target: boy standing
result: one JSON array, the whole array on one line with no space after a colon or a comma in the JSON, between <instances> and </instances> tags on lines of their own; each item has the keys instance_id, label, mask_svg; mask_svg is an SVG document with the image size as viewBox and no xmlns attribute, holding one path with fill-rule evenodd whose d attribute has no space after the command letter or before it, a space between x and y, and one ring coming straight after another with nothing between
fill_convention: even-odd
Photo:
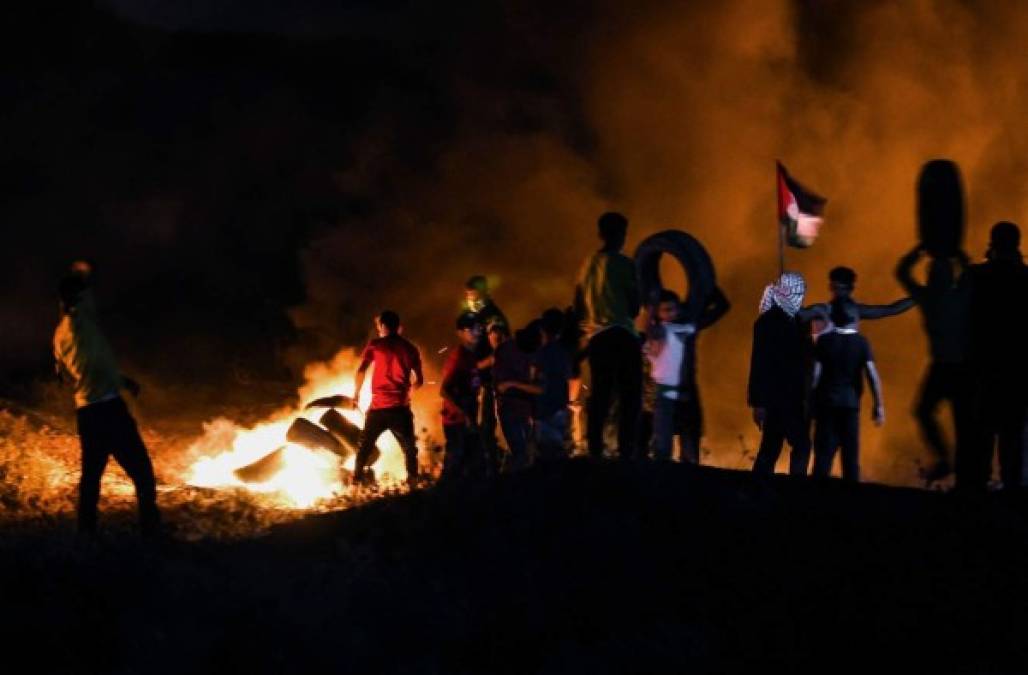
<instances>
[{"instance_id":1,"label":"boy standing","mask_svg":"<svg viewBox=\"0 0 1028 675\"><path fill-rule=\"evenodd\" d=\"M569 405L570 381L572 377L572 357L560 339L565 323L565 316L558 308L545 311L541 320L542 346L533 359L533 379L539 387L535 413L535 426L537 449L541 460L561 459L567 456L565 442L570 418Z\"/></svg>"},{"instance_id":2,"label":"boy standing","mask_svg":"<svg viewBox=\"0 0 1028 675\"><path fill-rule=\"evenodd\" d=\"M493 351L492 379L495 383L497 416L509 451L508 470L515 470L525 467L528 462L528 443L531 432L532 416L532 395L521 386L529 381L531 356L523 350L516 340L511 340L507 324L495 323L489 327L489 341Z\"/></svg>"},{"instance_id":3,"label":"boy standing","mask_svg":"<svg viewBox=\"0 0 1028 675\"><path fill-rule=\"evenodd\" d=\"M688 385L691 381L686 369L690 360L687 354L690 344L695 344L690 339L696 332L696 324L676 322L679 312L679 297L669 290L661 290L656 315L659 322L653 326L645 347L646 355L651 365L651 376L656 385L656 396L653 414L653 442L655 459L667 461L671 458L674 435L679 435L682 461L698 464L699 448L690 440L696 437L688 428L695 420L687 419L687 403L692 391Z\"/></svg>"},{"instance_id":4,"label":"boy standing","mask_svg":"<svg viewBox=\"0 0 1028 675\"><path fill-rule=\"evenodd\" d=\"M852 304L839 303L834 306L830 318L835 328L818 339L815 349L814 382L815 420L816 418L814 477L826 477L830 475L836 450L842 449L842 478L848 482L859 482L859 411L862 392L862 375L866 375L873 397L872 420L880 427L884 422L885 414L880 381L868 341L857 330L858 317Z\"/></svg>"},{"instance_id":5,"label":"boy standing","mask_svg":"<svg viewBox=\"0 0 1028 675\"><path fill-rule=\"evenodd\" d=\"M365 424L359 439L354 471L354 483L358 485L366 482L365 469L379 436L386 431L392 432L404 453L408 484L413 486L416 482L418 470L416 441L413 415L410 405L411 390L420 388L424 382L421 357L418 349L401 335L400 318L396 312L385 310L374 319L378 338L370 341L363 353L355 378L355 392L352 403L355 407L369 367L374 364L372 376L372 403L365 417Z\"/></svg>"},{"instance_id":6,"label":"boy standing","mask_svg":"<svg viewBox=\"0 0 1028 675\"><path fill-rule=\"evenodd\" d=\"M465 312L456 320L456 329L459 345L451 351L443 368L440 390L443 399L442 420L446 445L444 463L439 482L448 482L463 476L471 470L481 473L482 465L478 423L478 398L481 384L475 351L481 337L481 327L475 316Z\"/></svg>"}]
</instances>

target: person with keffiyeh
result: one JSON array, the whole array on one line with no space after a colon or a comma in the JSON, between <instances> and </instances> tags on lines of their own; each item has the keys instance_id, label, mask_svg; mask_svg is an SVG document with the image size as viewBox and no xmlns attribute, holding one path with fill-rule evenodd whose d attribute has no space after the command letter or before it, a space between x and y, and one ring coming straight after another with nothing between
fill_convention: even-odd
<instances>
[{"instance_id":1,"label":"person with keffiyeh","mask_svg":"<svg viewBox=\"0 0 1028 675\"><path fill-rule=\"evenodd\" d=\"M807 476L811 453L810 428L807 400L812 346L809 329L799 314L803 304L806 287L804 278L796 272L784 272L777 282L766 287L759 308L760 314L754 324L748 391L748 403L752 410L754 422L762 432L762 439L753 468L756 474L772 475L784 443L787 439L791 448L789 474Z\"/></svg>"}]
</instances>

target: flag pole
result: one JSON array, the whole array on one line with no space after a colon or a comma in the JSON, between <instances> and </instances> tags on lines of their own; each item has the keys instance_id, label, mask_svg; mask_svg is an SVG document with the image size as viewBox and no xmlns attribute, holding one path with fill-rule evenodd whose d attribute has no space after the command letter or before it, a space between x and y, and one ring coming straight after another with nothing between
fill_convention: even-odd
<instances>
[{"instance_id":1,"label":"flag pole","mask_svg":"<svg viewBox=\"0 0 1028 675\"><path fill-rule=\"evenodd\" d=\"M780 221L778 225L779 239L778 243L779 245L779 272L780 276L784 274L785 260L785 247L784 243L785 239L785 227Z\"/></svg>"}]
</instances>

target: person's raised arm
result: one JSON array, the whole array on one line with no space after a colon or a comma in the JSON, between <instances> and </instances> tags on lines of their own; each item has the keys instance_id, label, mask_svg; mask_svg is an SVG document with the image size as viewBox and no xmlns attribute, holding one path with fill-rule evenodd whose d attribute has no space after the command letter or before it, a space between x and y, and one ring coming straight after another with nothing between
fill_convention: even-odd
<instances>
[{"instance_id":1,"label":"person's raised arm","mask_svg":"<svg viewBox=\"0 0 1028 675\"><path fill-rule=\"evenodd\" d=\"M701 310L700 315L697 321L697 327L700 331L711 326L719 320L729 311L731 306L729 301L723 291L719 287L715 287L708 298L705 307Z\"/></svg>"},{"instance_id":2,"label":"person's raised arm","mask_svg":"<svg viewBox=\"0 0 1028 675\"><path fill-rule=\"evenodd\" d=\"M922 253L922 247L919 245L902 257L899 261L895 271L895 275L899 283L910 296L915 299L919 298L926 289L925 285L918 283L913 276L913 269L917 262L921 259Z\"/></svg>"}]
</instances>

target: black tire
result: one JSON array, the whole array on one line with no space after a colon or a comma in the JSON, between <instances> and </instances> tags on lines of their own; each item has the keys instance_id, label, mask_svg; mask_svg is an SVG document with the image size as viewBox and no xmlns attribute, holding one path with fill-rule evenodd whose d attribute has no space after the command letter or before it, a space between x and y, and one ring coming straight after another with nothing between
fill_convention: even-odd
<instances>
[{"instance_id":1,"label":"black tire","mask_svg":"<svg viewBox=\"0 0 1028 675\"><path fill-rule=\"evenodd\" d=\"M948 258L957 254L962 249L965 227L965 211L962 182L958 167L954 162L947 160L932 160L924 165L918 180L918 236L926 251L934 257Z\"/></svg>"},{"instance_id":2,"label":"black tire","mask_svg":"<svg viewBox=\"0 0 1028 675\"><path fill-rule=\"evenodd\" d=\"M342 443L327 430L304 418L297 418L287 431L287 441L313 449L326 449L342 457L348 454Z\"/></svg>"},{"instance_id":3,"label":"black tire","mask_svg":"<svg viewBox=\"0 0 1028 675\"><path fill-rule=\"evenodd\" d=\"M690 320L698 317L710 295L716 287L715 271L710 256L699 241L684 231L676 230L667 230L652 235L639 244L634 254L640 291L643 302L648 305L654 304L663 288L659 270L659 262L662 255L667 254L673 256L683 267L689 283L688 293L679 293L683 298L681 316Z\"/></svg>"}]
</instances>

